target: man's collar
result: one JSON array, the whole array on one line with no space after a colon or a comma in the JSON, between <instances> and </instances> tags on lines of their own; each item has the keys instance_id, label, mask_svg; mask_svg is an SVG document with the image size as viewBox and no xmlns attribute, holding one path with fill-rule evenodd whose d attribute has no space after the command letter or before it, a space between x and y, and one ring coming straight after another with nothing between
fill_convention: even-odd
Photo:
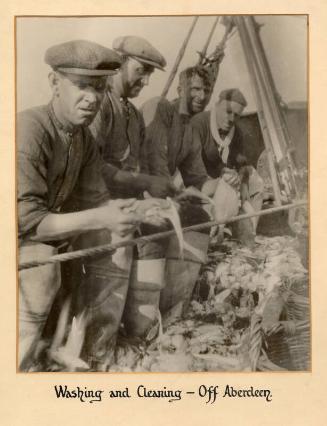
<instances>
[{"instance_id":1,"label":"man's collar","mask_svg":"<svg viewBox=\"0 0 327 426\"><path fill-rule=\"evenodd\" d=\"M55 112L53 101L49 101L51 102L48 105L48 110L52 118L54 123L57 128L68 136L71 137L76 133L81 126L69 126L65 125L60 121Z\"/></svg>"},{"instance_id":2,"label":"man's collar","mask_svg":"<svg viewBox=\"0 0 327 426\"><path fill-rule=\"evenodd\" d=\"M181 98L176 98L171 102L178 114L185 117L186 118L190 118L191 116L187 109L187 104L186 106L185 102L182 102Z\"/></svg>"},{"instance_id":3,"label":"man's collar","mask_svg":"<svg viewBox=\"0 0 327 426\"><path fill-rule=\"evenodd\" d=\"M179 101L179 114L186 116L190 118L191 116L191 115L188 109L186 100L180 98Z\"/></svg>"},{"instance_id":4,"label":"man's collar","mask_svg":"<svg viewBox=\"0 0 327 426\"><path fill-rule=\"evenodd\" d=\"M114 86L110 86L112 87L108 87L107 93L111 95L117 99L118 100L124 99L116 89ZM127 99L126 97L125 99Z\"/></svg>"},{"instance_id":5,"label":"man's collar","mask_svg":"<svg viewBox=\"0 0 327 426\"><path fill-rule=\"evenodd\" d=\"M115 96L115 98L120 99L126 99L127 101L127 97L125 97L121 94L124 92L123 90L121 78L118 78L121 76L117 74L114 76L113 76L109 79L108 80L108 92L109 92Z\"/></svg>"}]
</instances>

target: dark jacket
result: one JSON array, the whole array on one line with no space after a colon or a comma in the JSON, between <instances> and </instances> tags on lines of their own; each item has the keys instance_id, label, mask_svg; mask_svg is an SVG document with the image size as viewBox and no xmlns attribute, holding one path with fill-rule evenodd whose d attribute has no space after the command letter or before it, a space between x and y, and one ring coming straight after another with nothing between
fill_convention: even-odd
<instances>
[{"instance_id":1,"label":"dark jacket","mask_svg":"<svg viewBox=\"0 0 327 426\"><path fill-rule=\"evenodd\" d=\"M201 188L203 184L207 179L207 175L201 157L201 146L192 139L189 126L190 116L180 112L179 104L178 100L170 102L165 99L157 98L153 98L143 105L142 110L146 127L146 143L147 161L150 174L158 176L172 177L178 168L182 176L185 186L194 186Z\"/></svg>"},{"instance_id":2,"label":"dark jacket","mask_svg":"<svg viewBox=\"0 0 327 426\"><path fill-rule=\"evenodd\" d=\"M104 96L100 109L90 126L91 132L100 150L101 155L105 163L104 172L105 181L110 183L111 179L118 170L122 170L134 172L139 171L146 172L145 158L143 154L144 144L144 122L141 114L129 100L122 101L114 92L107 91Z\"/></svg>"},{"instance_id":3,"label":"dark jacket","mask_svg":"<svg viewBox=\"0 0 327 426\"><path fill-rule=\"evenodd\" d=\"M66 212L77 211L95 206L110 197L101 174L100 157L88 128L77 127L72 134L64 131L56 119L51 104L24 111L18 114L17 121L17 191L19 236L23 236L33 232L45 216L51 212Z\"/></svg>"}]
</instances>

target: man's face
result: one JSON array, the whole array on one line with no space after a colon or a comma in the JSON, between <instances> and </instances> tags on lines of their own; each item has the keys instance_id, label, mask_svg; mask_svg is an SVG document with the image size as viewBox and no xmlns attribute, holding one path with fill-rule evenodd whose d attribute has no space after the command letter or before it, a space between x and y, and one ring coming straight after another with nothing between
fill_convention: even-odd
<instances>
[{"instance_id":1,"label":"man's face","mask_svg":"<svg viewBox=\"0 0 327 426\"><path fill-rule=\"evenodd\" d=\"M127 98L133 98L138 96L144 86L148 85L150 77L154 70L153 66L140 62L133 58L128 58L123 64L120 70L122 78L122 83L124 94Z\"/></svg>"},{"instance_id":2,"label":"man's face","mask_svg":"<svg viewBox=\"0 0 327 426\"><path fill-rule=\"evenodd\" d=\"M216 104L216 117L217 121L218 129L227 134L234 125L237 120L243 112L244 106L234 101L223 100Z\"/></svg>"},{"instance_id":3,"label":"man's face","mask_svg":"<svg viewBox=\"0 0 327 426\"><path fill-rule=\"evenodd\" d=\"M188 112L192 115L203 111L206 106L208 102L209 92L209 88L205 84L202 78L198 75L194 75L190 79L186 93L187 101Z\"/></svg>"},{"instance_id":4,"label":"man's face","mask_svg":"<svg viewBox=\"0 0 327 426\"><path fill-rule=\"evenodd\" d=\"M56 98L59 109L60 118L64 121L71 125L77 126L81 125L88 126L94 118L100 106L106 86L106 77L88 76L77 75L73 74L55 73L54 79L51 84Z\"/></svg>"}]
</instances>

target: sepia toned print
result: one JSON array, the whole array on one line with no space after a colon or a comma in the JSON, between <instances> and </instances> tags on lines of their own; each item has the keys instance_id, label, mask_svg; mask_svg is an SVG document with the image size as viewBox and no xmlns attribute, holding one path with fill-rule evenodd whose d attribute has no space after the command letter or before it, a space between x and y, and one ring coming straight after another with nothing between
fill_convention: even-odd
<instances>
[{"instance_id":1,"label":"sepia toned print","mask_svg":"<svg viewBox=\"0 0 327 426\"><path fill-rule=\"evenodd\" d=\"M276 371L310 371L310 331L308 266L307 139L307 17L303 15L230 16L58 18L26 17L17 18L17 149L16 153L19 263L19 303L18 370L22 372L94 371L111 372ZM169 35L165 30L168 26L175 29Z\"/></svg>"}]
</instances>

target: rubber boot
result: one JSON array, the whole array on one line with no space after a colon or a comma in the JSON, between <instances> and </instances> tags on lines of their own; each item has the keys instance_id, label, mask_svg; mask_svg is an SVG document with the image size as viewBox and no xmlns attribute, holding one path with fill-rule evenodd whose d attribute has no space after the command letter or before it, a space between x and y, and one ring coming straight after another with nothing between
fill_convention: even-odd
<instances>
[{"instance_id":1,"label":"rubber boot","mask_svg":"<svg viewBox=\"0 0 327 426\"><path fill-rule=\"evenodd\" d=\"M209 235L203 233L191 231L184 233L184 245L183 260L180 256L180 250L176 236L171 237L168 247L166 259L166 263L165 278L166 284L160 295L160 309L164 322L169 322L183 315L187 311L194 288L201 266L206 260L209 241Z\"/></svg>"},{"instance_id":2,"label":"rubber boot","mask_svg":"<svg viewBox=\"0 0 327 426\"><path fill-rule=\"evenodd\" d=\"M143 338L156 322L158 316L160 292L164 286L165 266L165 259L157 259L135 260L132 267L131 280L128 292L123 321L127 334L131 336Z\"/></svg>"},{"instance_id":3,"label":"rubber boot","mask_svg":"<svg viewBox=\"0 0 327 426\"><path fill-rule=\"evenodd\" d=\"M254 224L250 217L245 219L239 220L233 223L232 224L232 233L233 237L240 241L242 245L243 245L251 249L255 247L255 235ZM240 210L239 214L251 214L255 212L251 204L247 201L245 201L242 206Z\"/></svg>"},{"instance_id":4,"label":"rubber boot","mask_svg":"<svg viewBox=\"0 0 327 426\"><path fill-rule=\"evenodd\" d=\"M80 317L82 313L86 310L85 339L84 347L82 353L82 357L93 370L100 371L106 371L111 363L114 352L117 334L120 324L126 300L132 262L132 247L123 247L110 254L106 253L101 255L93 256L84 260L81 286L79 287L77 296L77 305L75 308L76 318ZM115 234L111 234L101 230L101 232L93 233L87 238L89 246L104 244L109 242L114 243L122 239ZM83 335L82 329L80 335Z\"/></svg>"},{"instance_id":5,"label":"rubber boot","mask_svg":"<svg viewBox=\"0 0 327 426\"><path fill-rule=\"evenodd\" d=\"M261 193L256 194L253 196L251 196L249 201L254 211L257 212L261 211L263 203L263 192L259 192ZM252 220L254 228L255 233L256 232L257 226L260 218L258 215L257 217L253 217Z\"/></svg>"},{"instance_id":6,"label":"rubber boot","mask_svg":"<svg viewBox=\"0 0 327 426\"><path fill-rule=\"evenodd\" d=\"M251 249L255 247L255 241L256 231L258 223L259 217L253 217L251 218L243 219L233 223L232 226L232 230L233 236L239 240L243 244L247 247ZM260 211L262 206L263 199L261 193L257 194L249 200L244 201L240 210L240 214L251 214Z\"/></svg>"},{"instance_id":7,"label":"rubber boot","mask_svg":"<svg viewBox=\"0 0 327 426\"><path fill-rule=\"evenodd\" d=\"M51 307L61 283L60 264L49 264L42 266L28 269L20 271L19 276L19 371L28 371L34 362L35 351L46 323ZM57 249L49 245L38 243L30 243L19 248L19 258L20 262L25 262L37 260L44 260L57 253Z\"/></svg>"}]
</instances>

